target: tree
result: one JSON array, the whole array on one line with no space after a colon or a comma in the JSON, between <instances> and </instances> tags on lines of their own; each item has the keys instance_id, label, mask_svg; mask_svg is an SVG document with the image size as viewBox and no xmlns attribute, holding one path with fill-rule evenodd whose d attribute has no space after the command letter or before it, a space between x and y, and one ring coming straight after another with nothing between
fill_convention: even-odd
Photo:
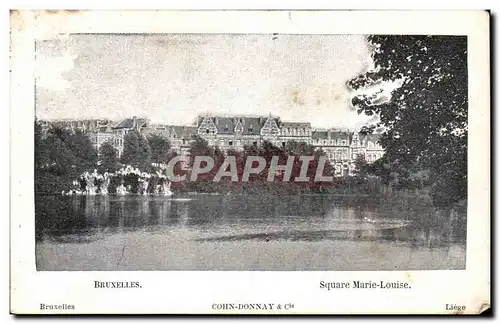
<instances>
[{"instance_id":1,"label":"tree","mask_svg":"<svg viewBox=\"0 0 500 324\"><path fill-rule=\"evenodd\" d=\"M69 133L69 135L65 141L69 148L75 155L77 159L79 164L78 166L80 170L88 170L92 169L96 166L97 158L97 152L88 136L80 130L76 130L76 131Z\"/></svg>"},{"instance_id":2,"label":"tree","mask_svg":"<svg viewBox=\"0 0 500 324\"><path fill-rule=\"evenodd\" d=\"M152 162L157 163L167 163L170 153L171 145L168 139L164 137L159 135L153 134L148 137L148 142L151 149L151 158Z\"/></svg>"},{"instance_id":3,"label":"tree","mask_svg":"<svg viewBox=\"0 0 500 324\"><path fill-rule=\"evenodd\" d=\"M138 168L142 171L149 171L151 167L151 150L149 146L148 140L143 136L135 131L131 131L125 135L124 140L124 148L121 159L121 163L128 165Z\"/></svg>"},{"instance_id":4,"label":"tree","mask_svg":"<svg viewBox=\"0 0 500 324\"><path fill-rule=\"evenodd\" d=\"M74 132L58 127L53 127L47 131L46 135L42 136L40 125L35 124L35 190L37 194L49 194L60 193L61 191L70 189L72 181L76 179L82 172L94 170L96 164L97 154L91 143L90 139L83 133L79 131Z\"/></svg>"},{"instance_id":5,"label":"tree","mask_svg":"<svg viewBox=\"0 0 500 324\"><path fill-rule=\"evenodd\" d=\"M123 151L121 158L121 162L126 165L134 165L138 161L139 151L139 139L138 134L134 131L128 133L124 136L124 140Z\"/></svg>"},{"instance_id":6,"label":"tree","mask_svg":"<svg viewBox=\"0 0 500 324\"><path fill-rule=\"evenodd\" d=\"M366 176L368 170L368 164L364 156L365 155L359 154L356 157L354 162L355 168L354 170L355 176L359 177L360 179L364 179Z\"/></svg>"},{"instance_id":7,"label":"tree","mask_svg":"<svg viewBox=\"0 0 500 324\"><path fill-rule=\"evenodd\" d=\"M139 151L137 164L139 168L143 171L148 172L151 170L151 149L149 145L148 141L146 137L140 134L139 134L138 138L139 138L138 142L139 146Z\"/></svg>"},{"instance_id":8,"label":"tree","mask_svg":"<svg viewBox=\"0 0 500 324\"><path fill-rule=\"evenodd\" d=\"M349 81L348 85L357 92L374 87L380 87L389 82L399 82L400 86L393 90L389 97L379 91L374 95L363 92L352 99L352 104L359 112L369 116L378 114L379 122L363 130L371 133L376 128L384 128L380 143L386 149L386 161L395 175L400 177L423 170L428 170L434 180L433 195L439 190L439 203L449 203L465 198L467 190L467 110L468 106L467 57L467 38L454 36L387 36L369 36L368 40L373 50L372 55L374 70L368 71Z\"/></svg>"},{"instance_id":9,"label":"tree","mask_svg":"<svg viewBox=\"0 0 500 324\"><path fill-rule=\"evenodd\" d=\"M99 154L101 163L99 169L100 172L113 172L117 170L119 166L119 163L116 150L111 143L107 142L106 142L101 145L101 146L99 150Z\"/></svg>"}]
</instances>

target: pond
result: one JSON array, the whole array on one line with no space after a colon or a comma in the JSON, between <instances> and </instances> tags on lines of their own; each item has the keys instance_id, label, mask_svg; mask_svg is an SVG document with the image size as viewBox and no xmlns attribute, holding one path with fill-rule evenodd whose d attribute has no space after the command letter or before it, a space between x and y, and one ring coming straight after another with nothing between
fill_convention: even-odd
<instances>
[{"instance_id":1,"label":"pond","mask_svg":"<svg viewBox=\"0 0 500 324\"><path fill-rule=\"evenodd\" d=\"M168 197L134 196L36 196L36 258L38 270L129 270L257 270L261 271L300 270L340 270L344 271L464 269L466 257L466 212L449 209L440 209L424 204L393 204L381 199L364 196L341 197L321 195L283 196L277 197L262 195L249 196L239 195L185 195Z\"/></svg>"}]
</instances>

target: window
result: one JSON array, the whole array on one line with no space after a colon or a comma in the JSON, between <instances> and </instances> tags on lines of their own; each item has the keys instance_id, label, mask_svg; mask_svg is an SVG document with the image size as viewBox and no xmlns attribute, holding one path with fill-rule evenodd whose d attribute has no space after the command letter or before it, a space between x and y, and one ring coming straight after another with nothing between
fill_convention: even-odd
<instances>
[{"instance_id":1,"label":"window","mask_svg":"<svg viewBox=\"0 0 500 324\"><path fill-rule=\"evenodd\" d=\"M240 146L241 146L241 141L239 140L237 140L237 144L235 145Z\"/></svg>"},{"instance_id":2,"label":"window","mask_svg":"<svg viewBox=\"0 0 500 324\"><path fill-rule=\"evenodd\" d=\"M347 144L346 140L342 140L342 145L346 146L345 145Z\"/></svg>"},{"instance_id":3,"label":"window","mask_svg":"<svg viewBox=\"0 0 500 324\"><path fill-rule=\"evenodd\" d=\"M248 130L249 133L253 133L253 128L251 127L249 127Z\"/></svg>"},{"instance_id":4,"label":"window","mask_svg":"<svg viewBox=\"0 0 500 324\"><path fill-rule=\"evenodd\" d=\"M225 132L229 131L228 130L228 125L225 125Z\"/></svg>"},{"instance_id":5,"label":"window","mask_svg":"<svg viewBox=\"0 0 500 324\"><path fill-rule=\"evenodd\" d=\"M182 139L182 144L185 144L186 140L185 142L185 139Z\"/></svg>"},{"instance_id":6,"label":"window","mask_svg":"<svg viewBox=\"0 0 500 324\"><path fill-rule=\"evenodd\" d=\"M327 140L323 140L323 144L326 145L327 144Z\"/></svg>"},{"instance_id":7,"label":"window","mask_svg":"<svg viewBox=\"0 0 500 324\"><path fill-rule=\"evenodd\" d=\"M233 144L233 141L229 141L228 144L230 146L234 145Z\"/></svg>"},{"instance_id":8,"label":"window","mask_svg":"<svg viewBox=\"0 0 500 324\"><path fill-rule=\"evenodd\" d=\"M257 140L256 142L255 140L253 143L254 146L257 146L258 144Z\"/></svg>"},{"instance_id":9,"label":"window","mask_svg":"<svg viewBox=\"0 0 500 324\"><path fill-rule=\"evenodd\" d=\"M210 132L210 130L208 129L206 129L206 134L209 134ZM174 137L175 139L175 136Z\"/></svg>"},{"instance_id":10,"label":"window","mask_svg":"<svg viewBox=\"0 0 500 324\"><path fill-rule=\"evenodd\" d=\"M282 147L285 147L286 146L286 142L282 142Z\"/></svg>"}]
</instances>

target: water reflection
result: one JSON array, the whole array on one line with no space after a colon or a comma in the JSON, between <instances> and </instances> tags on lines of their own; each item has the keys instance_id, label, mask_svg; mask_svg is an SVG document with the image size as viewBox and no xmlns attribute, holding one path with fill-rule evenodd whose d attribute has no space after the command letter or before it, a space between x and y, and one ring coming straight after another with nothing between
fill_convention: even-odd
<instances>
[{"instance_id":1,"label":"water reflection","mask_svg":"<svg viewBox=\"0 0 500 324\"><path fill-rule=\"evenodd\" d=\"M154 232L166 229L174 230L178 228L188 229L199 232L200 236L192 240L197 242L259 240L319 241L323 240L386 241L403 243L415 248L424 247L445 247L455 244L465 244L466 230L466 214L455 210L434 208L427 206L398 207L366 198L360 199L350 199L310 195L286 197L267 198L247 196L195 196L188 199L178 199L167 197L144 197L140 196L122 197L79 196L75 197L36 197L36 233L37 241L49 240L76 243L102 239L113 233L141 230L147 232Z\"/></svg>"}]
</instances>

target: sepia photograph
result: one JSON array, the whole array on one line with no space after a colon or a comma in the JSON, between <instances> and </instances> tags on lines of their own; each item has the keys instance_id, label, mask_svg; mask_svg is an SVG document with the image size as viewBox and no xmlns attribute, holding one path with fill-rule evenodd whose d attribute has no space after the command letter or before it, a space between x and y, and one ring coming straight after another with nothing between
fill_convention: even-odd
<instances>
[{"instance_id":1,"label":"sepia photograph","mask_svg":"<svg viewBox=\"0 0 500 324\"><path fill-rule=\"evenodd\" d=\"M467 38L459 36L407 35L293 35L279 33L259 35L198 34L178 35L68 35L65 39L36 42L35 56L39 73L36 80L35 169L36 258L38 270L402 270L464 269L466 257L467 177Z\"/></svg>"},{"instance_id":2,"label":"sepia photograph","mask_svg":"<svg viewBox=\"0 0 500 324\"><path fill-rule=\"evenodd\" d=\"M487 28L472 32L476 22L488 26L488 17L475 12L429 14L430 26L395 29L392 24L415 26L425 13L381 13L373 25L324 28L322 24L335 16L345 22L378 16L376 12L217 12L228 19L215 24L216 12L120 12L34 12L31 18L20 11L11 14L11 25L23 27L12 38L13 68L27 61L11 109L22 106L26 114L14 113L12 160L18 175L11 215L24 214L12 224L14 248L10 254L25 266L32 285L48 288L55 279L60 286L72 287L72 294L55 298L30 297L30 304L19 302L29 289L27 281L16 293L18 302L37 313L108 312L96 300L111 302L116 312L125 306L104 296L107 290L151 302L124 311L140 313L207 312L351 312L400 311L410 294L420 294L415 312L469 313L489 307L489 297L483 294L487 278L476 270L486 264L479 260L490 248L482 238L489 237L489 205L484 204L490 189L484 180L489 178L489 104L488 61L479 59L488 53ZM205 287L196 307L169 299L167 307L145 297L161 285ZM364 308L346 300L332 311L331 299L364 298L378 299ZM461 295L450 289L472 276L482 283L467 285ZM425 289L438 288L439 305L423 298ZM106 16L117 20L108 29L91 27ZM163 29L152 29L149 20L166 21ZM77 299L78 291L93 299L92 304ZM29 18L42 27L28 29ZM363 291L385 297L360 297ZM263 285L274 292L263 297ZM304 292L303 298L282 298ZM13 143L32 142L23 149ZM437 21L450 22L446 27L437 27ZM23 241L34 244L20 250ZM199 27L186 23L199 20ZM137 16L136 25L126 25ZM209 297L214 288L218 297Z\"/></svg>"}]
</instances>

